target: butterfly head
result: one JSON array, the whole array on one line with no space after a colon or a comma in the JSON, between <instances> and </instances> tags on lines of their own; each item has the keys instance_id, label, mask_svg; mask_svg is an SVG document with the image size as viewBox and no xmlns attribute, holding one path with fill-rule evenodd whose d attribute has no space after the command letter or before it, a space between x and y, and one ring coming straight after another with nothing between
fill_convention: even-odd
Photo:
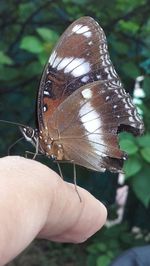
<instances>
[{"instance_id":1,"label":"butterfly head","mask_svg":"<svg viewBox=\"0 0 150 266\"><path fill-rule=\"evenodd\" d=\"M33 129L32 127L26 126L21 126L19 127L23 135L28 142L32 143L32 145L36 147L37 146L38 138L38 133L37 129Z\"/></svg>"}]
</instances>

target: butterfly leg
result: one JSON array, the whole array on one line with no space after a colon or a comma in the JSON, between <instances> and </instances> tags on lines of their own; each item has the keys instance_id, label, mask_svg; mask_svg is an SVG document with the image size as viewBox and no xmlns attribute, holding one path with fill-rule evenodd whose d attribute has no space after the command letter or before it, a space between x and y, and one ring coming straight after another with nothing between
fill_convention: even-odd
<instances>
[{"instance_id":1,"label":"butterfly leg","mask_svg":"<svg viewBox=\"0 0 150 266\"><path fill-rule=\"evenodd\" d=\"M10 152L13 147L19 142L23 139L25 138L23 137L20 138L10 145L7 152L8 156L10 155Z\"/></svg>"},{"instance_id":2,"label":"butterfly leg","mask_svg":"<svg viewBox=\"0 0 150 266\"><path fill-rule=\"evenodd\" d=\"M29 151L25 151L25 158L28 158L28 154L30 154L34 156L30 159L35 159L35 158L37 155L40 156L38 155L43 156L43 154L41 154L37 153L37 154L33 152Z\"/></svg>"},{"instance_id":3,"label":"butterfly leg","mask_svg":"<svg viewBox=\"0 0 150 266\"><path fill-rule=\"evenodd\" d=\"M28 158L28 154L27 156L28 152L29 151L25 151L25 153L24 157L27 158Z\"/></svg>"},{"instance_id":4,"label":"butterfly leg","mask_svg":"<svg viewBox=\"0 0 150 266\"><path fill-rule=\"evenodd\" d=\"M34 155L32 159L34 160L38 154L39 148L39 139L37 137L36 146L36 150Z\"/></svg>"},{"instance_id":5,"label":"butterfly leg","mask_svg":"<svg viewBox=\"0 0 150 266\"><path fill-rule=\"evenodd\" d=\"M77 188L76 175L76 166L73 162L73 172L74 180L75 190L79 198L80 202L82 202L82 200Z\"/></svg>"},{"instance_id":6,"label":"butterfly leg","mask_svg":"<svg viewBox=\"0 0 150 266\"><path fill-rule=\"evenodd\" d=\"M60 160L54 159L54 163L57 163L58 168L59 172L59 174L63 180L63 176L62 171L60 165L62 163L68 163L72 162L73 164L73 161L67 160Z\"/></svg>"},{"instance_id":7,"label":"butterfly leg","mask_svg":"<svg viewBox=\"0 0 150 266\"><path fill-rule=\"evenodd\" d=\"M29 151L25 151L25 158L28 158L28 154L32 154L33 156L34 153Z\"/></svg>"},{"instance_id":8,"label":"butterfly leg","mask_svg":"<svg viewBox=\"0 0 150 266\"><path fill-rule=\"evenodd\" d=\"M27 154L32 154L33 155L32 159L34 160L37 156L42 155L44 154L39 154L38 150L39 152L39 141L37 138L36 147L36 151L34 152L27 151L25 152L25 156L27 159Z\"/></svg>"},{"instance_id":9,"label":"butterfly leg","mask_svg":"<svg viewBox=\"0 0 150 266\"><path fill-rule=\"evenodd\" d=\"M63 176L61 168L59 163L56 159L56 162L58 167L59 173L61 178L63 179Z\"/></svg>"}]
</instances>

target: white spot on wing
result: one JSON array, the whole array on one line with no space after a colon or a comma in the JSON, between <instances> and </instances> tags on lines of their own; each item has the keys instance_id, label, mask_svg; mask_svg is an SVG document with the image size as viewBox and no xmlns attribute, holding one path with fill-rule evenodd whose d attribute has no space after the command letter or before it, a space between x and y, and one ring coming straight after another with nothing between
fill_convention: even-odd
<instances>
[{"instance_id":1,"label":"white spot on wing","mask_svg":"<svg viewBox=\"0 0 150 266\"><path fill-rule=\"evenodd\" d=\"M47 109L44 105L43 110L45 113L47 110Z\"/></svg>"},{"instance_id":2,"label":"white spot on wing","mask_svg":"<svg viewBox=\"0 0 150 266\"><path fill-rule=\"evenodd\" d=\"M96 153L100 155L102 155L101 153L107 150L106 149L105 143L103 139L102 124L102 122L100 118L100 114L95 110L93 110L93 107L90 102L88 102L84 105L83 105L79 111L79 117L86 131L90 132L88 133L91 133L86 135L89 141L89 144L94 148ZM89 95L87 94L90 92L88 92L89 89L87 89L87 91L85 94ZM98 138L98 142L95 138L96 137ZM97 136L93 133L99 134Z\"/></svg>"},{"instance_id":3,"label":"white spot on wing","mask_svg":"<svg viewBox=\"0 0 150 266\"><path fill-rule=\"evenodd\" d=\"M52 65L55 59L56 55L57 55L55 51L53 51L49 59L50 66L51 65Z\"/></svg>"},{"instance_id":4,"label":"white spot on wing","mask_svg":"<svg viewBox=\"0 0 150 266\"><path fill-rule=\"evenodd\" d=\"M85 76L80 80L83 82L87 82L89 80L89 76Z\"/></svg>"},{"instance_id":5,"label":"white spot on wing","mask_svg":"<svg viewBox=\"0 0 150 266\"><path fill-rule=\"evenodd\" d=\"M85 59L83 58L75 58L75 59L70 62L72 63L70 63L65 67L64 72L64 73L68 73L72 71L72 69L73 71L75 67L77 67L84 62Z\"/></svg>"},{"instance_id":6,"label":"white spot on wing","mask_svg":"<svg viewBox=\"0 0 150 266\"><path fill-rule=\"evenodd\" d=\"M56 57L52 65L54 69L56 66L57 68L57 66L62 59L62 58L58 56L59 57Z\"/></svg>"},{"instance_id":7,"label":"white spot on wing","mask_svg":"<svg viewBox=\"0 0 150 266\"><path fill-rule=\"evenodd\" d=\"M49 92L45 90L44 91L44 95L48 95L49 97Z\"/></svg>"},{"instance_id":8,"label":"white spot on wing","mask_svg":"<svg viewBox=\"0 0 150 266\"><path fill-rule=\"evenodd\" d=\"M129 117L129 121L131 122L135 122L136 121L132 118L134 117Z\"/></svg>"},{"instance_id":9,"label":"white spot on wing","mask_svg":"<svg viewBox=\"0 0 150 266\"><path fill-rule=\"evenodd\" d=\"M128 112L129 115L132 115L132 110L129 109Z\"/></svg>"},{"instance_id":10,"label":"white spot on wing","mask_svg":"<svg viewBox=\"0 0 150 266\"><path fill-rule=\"evenodd\" d=\"M92 91L91 90L87 88L88 89L84 89L81 93L82 95L85 99L89 99L92 98Z\"/></svg>"},{"instance_id":11,"label":"white spot on wing","mask_svg":"<svg viewBox=\"0 0 150 266\"><path fill-rule=\"evenodd\" d=\"M100 119L94 119L98 117L99 117L99 113L95 110L93 110L93 107L90 102L88 102L80 108L79 112L79 116L83 125L87 131L91 133L100 128L102 124L101 123ZM91 93L92 92L88 89L86 89L82 91L82 96L84 92L84 94L87 99L92 96ZM90 111L91 109L91 113Z\"/></svg>"},{"instance_id":12,"label":"white spot on wing","mask_svg":"<svg viewBox=\"0 0 150 266\"><path fill-rule=\"evenodd\" d=\"M73 33L74 32L75 32L81 28L83 26L80 24L76 25L72 28Z\"/></svg>"},{"instance_id":13,"label":"white spot on wing","mask_svg":"<svg viewBox=\"0 0 150 266\"><path fill-rule=\"evenodd\" d=\"M74 58L72 61L71 57L69 60L72 62L68 63L68 58L67 60L63 62L64 58L60 63L60 66L58 65L59 70L63 65L64 67L64 64L68 64L67 65L64 70L64 73L68 73L72 72L70 73L75 77L77 77L85 74L89 72L90 70L90 66L89 62L85 61L85 59L83 58ZM62 62L62 66L61 64Z\"/></svg>"},{"instance_id":14,"label":"white spot on wing","mask_svg":"<svg viewBox=\"0 0 150 266\"><path fill-rule=\"evenodd\" d=\"M82 75L87 74L90 70L90 66L89 62L86 62L82 63L82 64L75 68L74 69L71 73L74 77L78 77Z\"/></svg>"},{"instance_id":15,"label":"white spot on wing","mask_svg":"<svg viewBox=\"0 0 150 266\"><path fill-rule=\"evenodd\" d=\"M81 117L80 116L80 120L82 117L82 122L84 123L88 123L87 122L89 123L91 120L93 123L94 119L99 119L99 113L94 110L92 110L92 111L88 113Z\"/></svg>"},{"instance_id":16,"label":"white spot on wing","mask_svg":"<svg viewBox=\"0 0 150 266\"><path fill-rule=\"evenodd\" d=\"M125 104L125 109L129 109L130 107L129 108L128 104Z\"/></svg>"},{"instance_id":17,"label":"white spot on wing","mask_svg":"<svg viewBox=\"0 0 150 266\"><path fill-rule=\"evenodd\" d=\"M89 27L87 26L82 26L84 27L80 27L76 32L78 34L82 34L89 30Z\"/></svg>"},{"instance_id":18,"label":"white spot on wing","mask_svg":"<svg viewBox=\"0 0 150 266\"><path fill-rule=\"evenodd\" d=\"M89 30L88 32L83 33L84 36L88 38L92 36L92 34Z\"/></svg>"},{"instance_id":19,"label":"white spot on wing","mask_svg":"<svg viewBox=\"0 0 150 266\"><path fill-rule=\"evenodd\" d=\"M65 68L73 59L75 57L65 57L57 66L57 70L61 70Z\"/></svg>"},{"instance_id":20,"label":"white spot on wing","mask_svg":"<svg viewBox=\"0 0 150 266\"><path fill-rule=\"evenodd\" d=\"M91 41L87 44L92 45L94 43Z\"/></svg>"}]
</instances>

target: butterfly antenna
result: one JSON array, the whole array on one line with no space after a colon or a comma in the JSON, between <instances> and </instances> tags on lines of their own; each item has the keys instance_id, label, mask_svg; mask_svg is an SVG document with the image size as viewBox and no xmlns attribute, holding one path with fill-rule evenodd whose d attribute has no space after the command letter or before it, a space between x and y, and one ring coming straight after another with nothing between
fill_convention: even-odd
<instances>
[{"instance_id":1,"label":"butterfly antenna","mask_svg":"<svg viewBox=\"0 0 150 266\"><path fill-rule=\"evenodd\" d=\"M74 180L75 190L79 198L80 202L82 202L82 200L77 188L76 175L76 166L73 162L73 172Z\"/></svg>"},{"instance_id":2,"label":"butterfly antenna","mask_svg":"<svg viewBox=\"0 0 150 266\"><path fill-rule=\"evenodd\" d=\"M13 125L25 127L25 125L20 123L10 121L6 120L0 120L0 122Z\"/></svg>"},{"instance_id":3,"label":"butterfly antenna","mask_svg":"<svg viewBox=\"0 0 150 266\"><path fill-rule=\"evenodd\" d=\"M19 142L23 139L25 138L23 137L20 138L10 145L8 149L8 155L10 155L10 150Z\"/></svg>"},{"instance_id":4,"label":"butterfly antenna","mask_svg":"<svg viewBox=\"0 0 150 266\"><path fill-rule=\"evenodd\" d=\"M59 173L61 178L63 179L63 176L62 171L60 165L58 161L56 161L58 167Z\"/></svg>"}]
</instances>

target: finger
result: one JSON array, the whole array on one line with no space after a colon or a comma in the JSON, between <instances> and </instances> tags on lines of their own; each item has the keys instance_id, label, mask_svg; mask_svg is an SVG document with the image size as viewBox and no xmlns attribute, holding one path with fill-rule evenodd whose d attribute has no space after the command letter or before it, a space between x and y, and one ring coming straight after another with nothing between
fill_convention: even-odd
<instances>
[{"instance_id":1,"label":"finger","mask_svg":"<svg viewBox=\"0 0 150 266\"><path fill-rule=\"evenodd\" d=\"M11 156L0 159L0 192L1 196L0 209L0 220L1 224L0 243L0 254L3 254L4 258L9 260L19 253L37 236L60 242L81 242L83 241L99 230L104 223L106 218L106 210L104 206L85 190L78 187L78 190L82 199L81 203L73 185L63 181L57 174L47 167L36 161L16 156Z\"/></svg>"},{"instance_id":2,"label":"finger","mask_svg":"<svg viewBox=\"0 0 150 266\"><path fill-rule=\"evenodd\" d=\"M106 220L107 214L106 207L105 209L104 205L94 198L90 193L83 189L78 187L79 192L82 200L82 202L80 202L75 190L74 185L64 183L64 186L67 186L66 193L67 194L65 198L66 201L64 205L60 210L60 212L56 214L57 208L55 210L51 207L50 212L48 219L48 223L47 224L44 229L44 234L46 231L46 237L52 240L60 242L69 242L80 243L88 239L92 235L98 231L104 224ZM62 202L63 192L63 188L57 196L57 203ZM53 226L49 222L54 213L55 218L57 217L54 222L55 222L55 226ZM50 233L49 224L53 229Z\"/></svg>"},{"instance_id":3,"label":"finger","mask_svg":"<svg viewBox=\"0 0 150 266\"><path fill-rule=\"evenodd\" d=\"M87 239L101 228L104 224L107 216L107 212L105 206L95 198L87 191L79 187L78 186L78 191L82 200L81 203L75 189L74 185L64 182L61 180L60 184L57 189L55 195L53 199L53 203L51 206L47 221L44 228L40 233L40 237L47 238L54 241L65 242L73 242L77 243L85 241Z\"/></svg>"}]
</instances>

